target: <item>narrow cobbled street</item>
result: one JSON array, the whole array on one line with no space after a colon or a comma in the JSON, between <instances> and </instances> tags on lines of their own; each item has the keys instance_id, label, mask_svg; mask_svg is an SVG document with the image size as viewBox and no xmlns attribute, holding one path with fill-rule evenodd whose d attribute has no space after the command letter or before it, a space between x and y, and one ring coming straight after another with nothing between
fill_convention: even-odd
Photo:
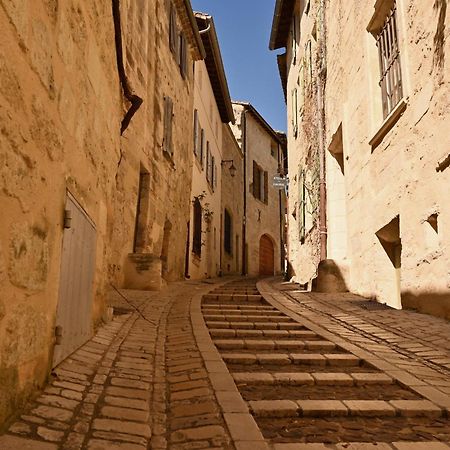
<instances>
[{"instance_id":1,"label":"narrow cobbled street","mask_svg":"<svg viewBox=\"0 0 450 450\"><path fill-rule=\"evenodd\" d=\"M277 450L354 449L410 449L437 450L450 448L450 353L449 349L450 323L414 312L373 306L352 294L335 294L332 302L330 295L305 293L298 290L298 286L277 280L217 279L204 281L175 283L158 293L123 290L110 301L115 311L114 320L99 330L96 336L57 367L48 386L26 407L0 439L0 449L48 450L65 449L115 450L172 449L273 449Z\"/></svg>"}]
</instances>

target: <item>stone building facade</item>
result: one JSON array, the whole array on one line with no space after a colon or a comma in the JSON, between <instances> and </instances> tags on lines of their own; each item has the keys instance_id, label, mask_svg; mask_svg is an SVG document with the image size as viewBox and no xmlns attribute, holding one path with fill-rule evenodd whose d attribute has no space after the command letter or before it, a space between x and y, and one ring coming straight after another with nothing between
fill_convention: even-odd
<instances>
[{"instance_id":1,"label":"stone building facade","mask_svg":"<svg viewBox=\"0 0 450 450\"><path fill-rule=\"evenodd\" d=\"M287 49L278 59L288 105L288 142L290 183L289 230L289 257L295 282L316 284L318 289L349 290L398 308L410 307L450 318L450 241L446 232L450 217L450 208L447 201L450 171L449 136L446 126L449 119L449 51L448 26L450 14L446 1L376 0L328 2L324 0L277 0L270 44L271 49Z\"/></svg>"},{"instance_id":2,"label":"stone building facade","mask_svg":"<svg viewBox=\"0 0 450 450\"><path fill-rule=\"evenodd\" d=\"M202 39L206 54L206 59L195 63L194 73L195 77L193 118L193 153L192 184L190 202L191 210L189 231L189 249L187 257L189 261L186 274L190 278L196 279L214 277L221 275L222 236L223 232L222 221L222 208L223 164L224 156L223 143L225 139L229 122L234 122L234 116L214 22L211 16L201 13L195 13L198 27L202 32Z\"/></svg>"},{"instance_id":3,"label":"stone building facade","mask_svg":"<svg viewBox=\"0 0 450 450\"><path fill-rule=\"evenodd\" d=\"M94 327L104 316L107 292L112 286L158 287L164 279L181 278L184 274L184 253L189 217L189 192L185 189L192 179L192 159L193 61L203 58L204 52L189 0L154 0L138 5L131 1L100 2L73 0L66 2L47 0L24 1L0 0L0 12L3 40L0 56L0 203L3 216L0 226L0 284L3 296L0 300L0 425L44 382L51 368L91 336Z\"/></svg>"},{"instance_id":4,"label":"stone building facade","mask_svg":"<svg viewBox=\"0 0 450 450\"><path fill-rule=\"evenodd\" d=\"M285 144L284 135L275 131L271 127L250 103L234 102L233 106L237 123L231 127L244 155L244 218L243 236L244 244L243 273L253 276L280 274L284 269L284 217L285 201L284 194L278 189L273 186L273 178L282 172L283 147Z\"/></svg>"}]
</instances>

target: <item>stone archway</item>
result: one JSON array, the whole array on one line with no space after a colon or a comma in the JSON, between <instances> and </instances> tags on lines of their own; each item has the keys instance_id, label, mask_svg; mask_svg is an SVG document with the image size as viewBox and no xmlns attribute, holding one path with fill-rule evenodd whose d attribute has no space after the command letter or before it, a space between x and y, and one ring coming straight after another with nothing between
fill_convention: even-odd
<instances>
[{"instance_id":1,"label":"stone archway","mask_svg":"<svg viewBox=\"0 0 450 450\"><path fill-rule=\"evenodd\" d=\"M259 276L274 276L274 262L275 254L274 245L272 240L267 234L261 235L259 246Z\"/></svg>"}]
</instances>

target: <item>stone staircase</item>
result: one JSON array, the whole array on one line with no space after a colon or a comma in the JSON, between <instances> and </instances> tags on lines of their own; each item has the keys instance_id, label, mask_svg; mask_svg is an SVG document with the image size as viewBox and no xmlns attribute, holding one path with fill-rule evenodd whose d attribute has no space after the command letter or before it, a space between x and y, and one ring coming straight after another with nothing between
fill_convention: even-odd
<instances>
[{"instance_id":1,"label":"stone staircase","mask_svg":"<svg viewBox=\"0 0 450 450\"><path fill-rule=\"evenodd\" d=\"M259 427L272 448L279 450L329 448L397 448L450 449L444 442L450 442L450 423L445 410L421 396L410 387L400 382L358 357L312 331L266 302L257 290L255 281L244 280L230 283L204 296L202 303L202 312L211 336ZM340 447L345 444L352 443L353 447Z\"/></svg>"}]
</instances>

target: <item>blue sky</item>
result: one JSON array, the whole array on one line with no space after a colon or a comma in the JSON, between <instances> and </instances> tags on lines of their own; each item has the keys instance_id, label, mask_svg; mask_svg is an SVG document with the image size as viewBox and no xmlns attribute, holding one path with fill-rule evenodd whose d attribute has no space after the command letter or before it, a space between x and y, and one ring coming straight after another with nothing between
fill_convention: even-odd
<instances>
[{"instance_id":1,"label":"blue sky","mask_svg":"<svg viewBox=\"0 0 450 450\"><path fill-rule=\"evenodd\" d=\"M275 55L281 51L270 52L268 48L275 0L191 0L194 11L200 11L213 15L218 35L231 95L233 100L248 101L257 109L274 129L286 131L286 115L284 99Z\"/></svg>"}]
</instances>

